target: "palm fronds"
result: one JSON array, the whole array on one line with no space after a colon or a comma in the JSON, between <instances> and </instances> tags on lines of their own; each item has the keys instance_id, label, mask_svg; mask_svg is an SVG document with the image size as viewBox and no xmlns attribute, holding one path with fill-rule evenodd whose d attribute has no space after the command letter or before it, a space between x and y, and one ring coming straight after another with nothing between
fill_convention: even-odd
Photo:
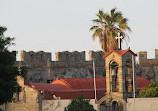
<instances>
[{"instance_id":1,"label":"palm fronds","mask_svg":"<svg viewBox=\"0 0 158 111\"><path fill-rule=\"evenodd\" d=\"M103 10L99 10L98 14L95 15L99 18L92 20L96 25L92 26L90 29L90 30L95 32L93 33L92 38L95 39L97 37L99 37L99 41L104 52L107 53L111 48L116 49L118 49L118 41L114 38L119 35L117 34L120 33L126 38L124 39L128 38L128 36L126 32L127 31L131 31L130 27L127 25L128 19L123 17L123 16L122 12L118 11L116 11L116 8L112 8L114 9L111 9L110 14L108 13L104 13Z\"/></svg>"}]
</instances>

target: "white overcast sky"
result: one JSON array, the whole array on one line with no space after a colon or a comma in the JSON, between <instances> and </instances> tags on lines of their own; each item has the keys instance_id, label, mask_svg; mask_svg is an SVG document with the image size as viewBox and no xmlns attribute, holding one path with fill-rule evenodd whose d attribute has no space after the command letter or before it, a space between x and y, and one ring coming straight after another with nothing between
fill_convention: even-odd
<instances>
[{"instance_id":1,"label":"white overcast sky","mask_svg":"<svg viewBox=\"0 0 158 111\"><path fill-rule=\"evenodd\" d=\"M78 50L76 51L86 51L87 55L89 50L101 50L98 40L93 41L91 35L93 34L88 29L94 24L91 20L96 18L96 15L99 9L103 9L105 12L109 12L111 8L117 7L117 11L122 11L123 15L129 19L128 23L132 30L132 32L128 33L130 38L128 45L124 44L123 49L125 49L130 46L132 50L136 52L143 51L149 51L148 58L154 58L154 52L155 48L158 48L158 0L0 0L0 25L9 28L5 34L6 36L15 37L16 46L10 47L10 50L18 50L16 51L24 50L28 51L30 50L37 51L41 50L49 52L52 52L53 60L55 60L55 52L67 50L70 51Z\"/></svg>"}]
</instances>

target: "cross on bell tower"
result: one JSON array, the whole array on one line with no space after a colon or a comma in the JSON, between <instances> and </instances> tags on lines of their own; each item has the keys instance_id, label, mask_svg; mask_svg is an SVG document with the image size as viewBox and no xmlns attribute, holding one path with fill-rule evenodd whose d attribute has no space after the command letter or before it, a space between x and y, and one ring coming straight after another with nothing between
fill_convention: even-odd
<instances>
[{"instance_id":1,"label":"cross on bell tower","mask_svg":"<svg viewBox=\"0 0 158 111\"><path fill-rule=\"evenodd\" d=\"M121 43L121 39L123 39L124 38L120 32L117 37L114 38L117 39L118 39L118 44L119 50L122 50Z\"/></svg>"}]
</instances>

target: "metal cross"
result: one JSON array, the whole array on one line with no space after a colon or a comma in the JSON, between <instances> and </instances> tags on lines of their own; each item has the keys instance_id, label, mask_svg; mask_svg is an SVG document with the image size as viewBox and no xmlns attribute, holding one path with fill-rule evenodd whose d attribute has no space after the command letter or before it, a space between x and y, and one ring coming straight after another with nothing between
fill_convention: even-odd
<instances>
[{"instance_id":1,"label":"metal cross","mask_svg":"<svg viewBox=\"0 0 158 111\"><path fill-rule=\"evenodd\" d=\"M117 37L114 38L117 39L118 39L119 50L123 49L121 47L121 39L125 38L122 36L121 36L120 32Z\"/></svg>"}]
</instances>

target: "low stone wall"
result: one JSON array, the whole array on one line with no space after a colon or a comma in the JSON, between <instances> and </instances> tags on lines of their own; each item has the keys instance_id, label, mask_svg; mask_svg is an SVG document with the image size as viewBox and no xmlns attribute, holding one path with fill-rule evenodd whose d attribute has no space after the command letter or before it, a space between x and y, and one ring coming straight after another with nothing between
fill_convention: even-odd
<instances>
[{"instance_id":1,"label":"low stone wall","mask_svg":"<svg viewBox=\"0 0 158 111\"><path fill-rule=\"evenodd\" d=\"M71 104L71 100L70 99L66 99L64 100L43 100L42 103L42 111L64 111L64 108L69 105L70 102ZM90 101L90 105L91 103L96 111L97 109L97 104L95 104L95 99L91 99Z\"/></svg>"},{"instance_id":2,"label":"low stone wall","mask_svg":"<svg viewBox=\"0 0 158 111\"><path fill-rule=\"evenodd\" d=\"M29 86L24 85L24 80L23 78L19 76L18 78L17 76L17 80L19 84L22 88L22 90L19 94L19 99L18 101L16 93L15 96L14 94L15 100L13 102L6 104L6 108L5 111L40 111L39 108L39 102L40 104L38 97L38 91L34 89L29 87Z\"/></svg>"},{"instance_id":3,"label":"low stone wall","mask_svg":"<svg viewBox=\"0 0 158 111\"><path fill-rule=\"evenodd\" d=\"M132 99L134 98L128 98L127 101L127 111L158 111L158 98L138 98Z\"/></svg>"}]
</instances>

